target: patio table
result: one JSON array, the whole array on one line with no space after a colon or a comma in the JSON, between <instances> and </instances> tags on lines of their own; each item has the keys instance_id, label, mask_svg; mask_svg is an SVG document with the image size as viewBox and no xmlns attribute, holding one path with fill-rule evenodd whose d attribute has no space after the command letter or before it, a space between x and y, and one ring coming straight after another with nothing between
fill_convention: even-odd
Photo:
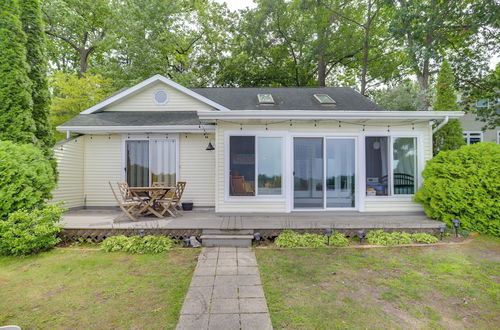
<instances>
[{"instance_id":1,"label":"patio table","mask_svg":"<svg viewBox=\"0 0 500 330\"><path fill-rule=\"evenodd\" d=\"M168 192L175 189L177 187L129 187L130 192L136 197L145 201L145 205L139 210L139 215L144 213L149 212L160 218L163 218L162 214L158 212L155 208L156 202L161 199L165 197ZM146 195L148 199L144 200L144 199L140 194Z\"/></svg>"}]
</instances>

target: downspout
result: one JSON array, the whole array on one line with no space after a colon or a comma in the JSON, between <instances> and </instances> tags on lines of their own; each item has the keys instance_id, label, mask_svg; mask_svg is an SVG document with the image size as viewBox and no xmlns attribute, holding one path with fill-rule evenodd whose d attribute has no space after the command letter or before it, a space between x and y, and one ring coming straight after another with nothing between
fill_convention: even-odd
<instances>
[{"instance_id":1,"label":"downspout","mask_svg":"<svg viewBox=\"0 0 500 330\"><path fill-rule=\"evenodd\" d=\"M433 134L435 133L445 125L448 123L449 119L448 115L447 117L446 115L444 119L437 127L434 128L432 132Z\"/></svg>"}]
</instances>

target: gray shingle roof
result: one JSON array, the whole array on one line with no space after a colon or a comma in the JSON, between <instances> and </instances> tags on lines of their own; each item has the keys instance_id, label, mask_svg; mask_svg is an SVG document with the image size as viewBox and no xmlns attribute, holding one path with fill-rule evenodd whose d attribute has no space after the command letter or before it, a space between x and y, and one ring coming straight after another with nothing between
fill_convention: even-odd
<instances>
[{"instance_id":1,"label":"gray shingle roof","mask_svg":"<svg viewBox=\"0 0 500 330\"><path fill-rule=\"evenodd\" d=\"M232 110L348 110L358 110L362 111L377 110L385 110L366 97L349 87L265 87L261 88L191 88L191 90L204 96ZM326 94L332 97L337 104L332 105L322 105L314 98L314 94ZM275 104L259 104L257 94L270 94L274 97Z\"/></svg>"},{"instance_id":2,"label":"gray shingle roof","mask_svg":"<svg viewBox=\"0 0 500 330\"><path fill-rule=\"evenodd\" d=\"M80 115L61 125L62 127L69 126L152 126L175 125L198 125L199 121L198 114L194 111L171 111L167 112L153 111L129 111L123 112L106 111L97 113Z\"/></svg>"}]
</instances>

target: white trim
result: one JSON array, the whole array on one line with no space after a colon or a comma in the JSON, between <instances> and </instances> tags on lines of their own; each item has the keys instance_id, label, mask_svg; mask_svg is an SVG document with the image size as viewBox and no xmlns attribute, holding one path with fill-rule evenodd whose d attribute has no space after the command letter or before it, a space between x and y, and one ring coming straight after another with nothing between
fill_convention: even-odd
<instances>
[{"instance_id":1,"label":"white trim","mask_svg":"<svg viewBox=\"0 0 500 330\"><path fill-rule=\"evenodd\" d=\"M253 120L257 119L278 120L298 120L311 121L311 119L322 120L373 120L394 121L439 120L447 117L450 119L457 119L463 116L465 112L457 111L356 111L336 110L332 111L302 110L232 110L229 112L218 112L198 111L199 119L206 120Z\"/></svg>"},{"instance_id":2,"label":"white trim","mask_svg":"<svg viewBox=\"0 0 500 330\"><path fill-rule=\"evenodd\" d=\"M127 182L126 171L126 141L141 141L162 140L174 140L176 145L176 182L180 180L180 141L179 134L122 134L121 171L121 181ZM149 172L148 177L150 186L152 185L151 178L151 145L149 142L148 146L149 154L148 166Z\"/></svg>"},{"instance_id":3,"label":"white trim","mask_svg":"<svg viewBox=\"0 0 500 330\"><path fill-rule=\"evenodd\" d=\"M482 131L463 131L463 138L467 140L464 142L468 145L470 145L470 139L473 138L480 138L480 141L475 143L483 142L484 140L484 136ZM479 136L471 136L471 134L479 134Z\"/></svg>"},{"instance_id":4,"label":"white trim","mask_svg":"<svg viewBox=\"0 0 500 330\"><path fill-rule=\"evenodd\" d=\"M202 132L211 133L215 133L215 127L212 125L201 125L201 127L198 125L169 125L147 126L58 126L56 129L61 132L65 132L69 131L82 134L105 133L120 133L139 132L162 133L204 133Z\"/></svg>"},{"instance_id":5,"label":"white trim","mask_svg":"<svg viewBox=\"0 0 500 330\"><path fill-rule=\"evenodd\" d=\"M175 89L196 99L218 110L223 111L229 111L231 110L197 93L165 77L161 75L157 74L145 80L140 83L117 94L81 112L80 114L91 114L97 112L106 107L126 97L134 94L138 92L144 88L159 81L164 83Z\"/></svg>"}]
</instances>

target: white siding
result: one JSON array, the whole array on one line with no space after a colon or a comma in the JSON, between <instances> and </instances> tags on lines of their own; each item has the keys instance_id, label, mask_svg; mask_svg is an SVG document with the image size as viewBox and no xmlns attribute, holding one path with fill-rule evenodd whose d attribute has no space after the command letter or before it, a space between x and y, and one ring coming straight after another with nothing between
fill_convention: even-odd
<instances>
[{"instance_id":1,"label":"white siding","mask_svg":"<svg viewBox=\"0 0 500 330\"><path fill-rule=\"evenodd\" d=\"M86 202L86 206L115 206L116 202L110 189L108 182L115 183L122 180L122 172L123 170L121 161L122 153L122 139L121 135L89 135L85 136L86 143L84 161L85 170L84 187L84 198Z\"/></svg>"},{"instance_id":2,"label":"white siding","mask_svg":"<svg viewBox=\"0 0 500 330\"><path fill-rule=\"evenodd\" d=\"M119 102L106 108L104 111L186 111L209 110L213 110L212 107L161 82L159 82L139 92L126 98ZM167 104L159 105L154 101L154 93L158 90L166 90L168 97Z\"/></svg>"},{"instance_id":3,"label":"white siding","mask_svg":"<svg viewBox=\"0 0 500 330\"><path fill-rule=\"evenodd\" d=\"M180 148L179 152L180 162L180 179L187 182L186 189L184 193L183 200L188 200L193 201L195 206L209 206L213 207L215 204L215 151L207 151L206 148L210 140L215 145L214 135L209 135L208 139L201 134L180 134L179 142Z\"/></svg>"},{"instance_id":4,"label":"white siding","mask_svg":"<svg viewBox=\"0 0 500 330\"><path fill-rule=\"evenodd\" d=\"M229 131L238 131L241 129L251 131L265 131L267 126L260 124L248 124L241 126L236 124L224 123L219 123L217 127L216 138L216 150L217 154L216 165L217 172L216 189L216 211L219 212L286 212L286 201L260 201L250 198L246 202L242 197L237 201L228 200L225 196L225 167L224 156L225 158L224 132ZM314 122L305 122L301 123L293 122L291 127L289 122L277 124L268 124L268 131L286 131L292 134L309 134L314 135L323 134L327 135L336 133L357 135L362 133L363 127L359 124L355 125L342 122L340 128L338 122L322 122L320 121L315 124ZM432 158L432 130L430 126L427 122L422 122L413 124L409 123L390 123L389 129L387 123L366 123L365 134L384 135L388 129L393 133L397 133L404 134L408 132L416 132L422 134L424 162ZM422 207L418 204L410 200L397 200L399 201L381 199L374 201L364 201L365 212L384 212L421 211ZM284 173L290 177L291 173Z\"/></svg>"},{"instance_id":5,"label":"white siding","mask_svg":"<svg viewBox=\"0 0 500 330\"><path fill-rule=\"evenodd\" d=\"M53 198L51 202L57 202L64 201L64 208L70 208L81 207L83 205L84 169L84 164L83 160L84 154L85 140L84 136L71 140L55 147L54 150L57 162L58 176L58 182L57 187L53 192Z\"/></svg>"}]
</instances>

